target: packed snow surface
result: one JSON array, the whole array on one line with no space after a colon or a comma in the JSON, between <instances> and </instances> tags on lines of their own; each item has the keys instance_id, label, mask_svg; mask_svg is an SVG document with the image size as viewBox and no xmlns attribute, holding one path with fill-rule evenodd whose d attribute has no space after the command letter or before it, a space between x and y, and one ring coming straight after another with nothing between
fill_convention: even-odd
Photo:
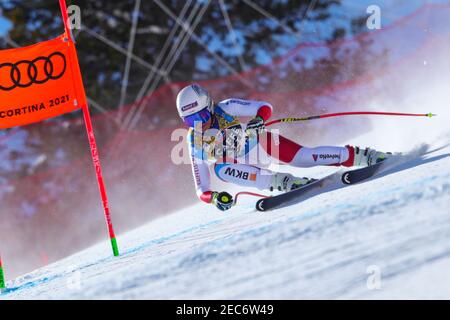
<instances>
[{"instance_id":1,"label":"packed snow surface","mask_svg":"<svg viewBox=\"0 0 450 320\"><path fill-rule=\"evenodd\" d=\"M446 144L415 148L410 158L386 170L367 182L320 193L297 204L265 213L254 211L254 198L241 198L241 204L224 214L209 206L200 204L155 220L136 230L119 236L121 257L112 257L109 245L106 241L63 260L8 282L9 290L2 294L1 299L133 299L138 298L161 299L243 299L356 298L361 299L392 298L450 298L450 147ZM328 173L318 168L310 172L316 176Z\"/></svg>"}]
</instances>

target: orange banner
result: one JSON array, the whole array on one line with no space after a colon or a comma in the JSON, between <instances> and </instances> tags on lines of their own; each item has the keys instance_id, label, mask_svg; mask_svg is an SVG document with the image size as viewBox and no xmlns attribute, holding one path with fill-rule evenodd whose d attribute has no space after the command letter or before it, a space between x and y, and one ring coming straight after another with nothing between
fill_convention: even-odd
<instances>
[{"instance_id":1,"label":"orange banner","mask_svg":"<svg viewBox=\"0 0 450 320\"><path fill-rule=\"evenodd\" d=\"M27 47L0 51L0 128L8 128L37 122L75 110L86 104L86 99L74 43L65 39L64 34L55 39L43 42Z\"/></svg>"}]
</instances>

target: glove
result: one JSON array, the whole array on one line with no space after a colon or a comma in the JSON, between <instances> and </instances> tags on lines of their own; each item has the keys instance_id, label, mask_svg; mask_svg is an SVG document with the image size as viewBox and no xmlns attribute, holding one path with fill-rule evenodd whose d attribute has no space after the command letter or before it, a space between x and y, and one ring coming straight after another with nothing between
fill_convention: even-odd
<instances>
[{"instance_id":1,"label":"glove","mask_svg":"<svg viewBox=\"0 0 450 320\"><path fill-rule=\"evenodd\" d=\"M260 116L256 116L256 117L249 121L246 127L246 131L247 135L251 135L254 133L258 134L265 130L265 123L264 119Z\"/></svg>"},{"instance_id":2,"label":"glove","mask_svg":"<svg viewBox=\"0 0 450 320\"><path fill-rule=\"evenodd\" d=\"M225 192L213 192L212 195L212 204L214 204L219 210L224 211L229 210L234 204L233 198L229 193Z\"/></svg>"}]
</instances>

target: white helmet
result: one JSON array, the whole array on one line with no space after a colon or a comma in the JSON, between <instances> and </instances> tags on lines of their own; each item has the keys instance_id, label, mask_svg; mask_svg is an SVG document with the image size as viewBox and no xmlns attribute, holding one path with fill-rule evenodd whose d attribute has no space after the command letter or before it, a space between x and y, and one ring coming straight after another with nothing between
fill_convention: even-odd
<instances>
[{"instance_id":1,"label":"white helmet","mask_svg":"<svg viewBox=\"0 0 450 320\"><path fill-rule=\"evenodd\" d=\"M188 116L196 113L206 108L210 111L212 111L212 100L208 91L203 88L197 84L193 84L184 88L178 93L176 101L177 109L180 117L184 118Z\"/></svg>"}]
</instances>

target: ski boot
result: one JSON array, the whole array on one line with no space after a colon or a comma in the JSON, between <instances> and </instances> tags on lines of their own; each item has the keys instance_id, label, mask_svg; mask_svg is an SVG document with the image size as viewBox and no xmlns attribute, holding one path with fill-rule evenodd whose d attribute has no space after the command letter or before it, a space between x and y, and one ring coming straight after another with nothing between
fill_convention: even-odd
<instances>
[{"instance_id":1,"label":"ski boot","mask_svg":"<svg viewBox=\"0 0 450 320\"><path fill-rule=\"evenodd\" d=\"M305 178L299 178L287 173L275 173L272 177L272 179L270 187L270 191L276 190L281 191L291 191L300 188L317 180L303 177Z\"/></svg>"},{"instance_id":2,"label":"ski boot","mask_svg":"<svg viewBox=\"0 0 450 320\"><path fill-rule=\"evenodd\" d=\"M383 152L368 148L364 149L360 149L358 146L354 147L355 154L353 166L369 166L380 162L392 156L392 152Z\"/></svg>"}]
</instances>

